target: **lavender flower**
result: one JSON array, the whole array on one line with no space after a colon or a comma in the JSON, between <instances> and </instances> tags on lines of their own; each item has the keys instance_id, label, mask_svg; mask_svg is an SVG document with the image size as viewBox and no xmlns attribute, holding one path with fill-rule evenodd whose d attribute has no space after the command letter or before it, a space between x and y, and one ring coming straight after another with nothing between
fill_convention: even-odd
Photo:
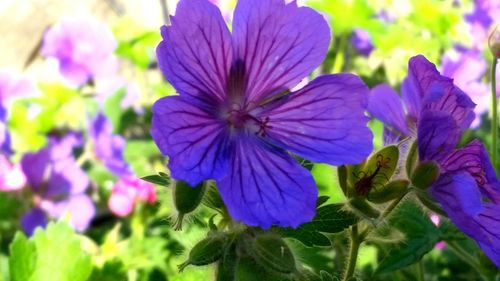
<instances>
[{"instance_id":1,"label":"lavender flower","mask_svg":"<svg viewBox=\"0 0 500 281\"><path fill-rule=\"evenodd\" d=\"M95 213L95 208L91 200L85 193L86 190L89 185L89 180L86 174L77 164L72 153L74 148L82 145L82 140L81 135L75 134L70 134L62 138L50 137L48 146L38 152L26 154L21 161L21 165L30 186L34 194L34 200L35 207L43 211L45 215L54 218L61 218L68 215L71 223L77 231L84 231L88 226ZM40 219L30 219L34 211L25 215L23 226L26 232L37 226L29 223L32 222L40 222ZM41 217L37 214L36 218Z\"/></svg>"},{"instance_id":2,"label":"lavender flower","mask_svg":"<svg viewBox=\"0 0 500 281\"><path fill-rule=\"evenodd\" d=\"M473 127L477 127L480 123L480 119L481 115L488 111L490 100L491 100L489 86L481 82L482 77L485 75L487 68L487 63L482 57L481 52L477 50L457 46L452 50L448 51L442 59L442 73L443 75L454 79L454 83L469 95L474 103L477 105L474 110L476 114L476 118L472 124Z\"/></svg>"},{"instance_id":3,"label":"lavender flower","mask_svg":"<svg viewBox=\"0 0 500 281\"><path fill-rule=\"evenodd\" d=\"M357 28L353 30L353 33L350 40L351 44L357 51L357 52L363 56L368 57L371 53L373 51L374 47L372 43L370 34L366 31L362 29Z\"/></svg>"},{"instance_id":4,"label":"lavender flower","mask_svg":"<svg viewBox=\"0 0 500 281\"><path fill-rule=\"evenodd\" d=\"M47 57L54 58L58 61L60 73L71 83L76 86L80 86L86 83L90 79L96 76L104 76L113 75L117 70L117 58L112 54L118 45L109 27L92 17L72 17L70 18L63 18L46 32L43 39L42 54Z\"/></svg>"},{"instance_id":5,"label":"lavender flower","mask_svg":"<svg viewBox=\"0 0 500 281\"><path fill-rule=\"evenodd\" d=\"M36 95L37 91L35 85L28 79L9 70L2 69L0 72L0 153L9 155L13 153L11 148L10 137L7 126L7 115L9 107L12 101L17 98L32 96Z\"/></svg>"},{"instance_id":6,"label":"lavender flower","mask_svg":"<svg viewBox=\"0 0 500 281\"><path fill-rule=\"evenodd\" d=\"M496 265L500 266L500 201L500 184L484 147L478 140L473 141L460 149L455 149L463 132L468 128L474 119L474 104L468 96L453 84L453 80L440 75L435 66L422 56L417 56L409 60L409 75L403 84L403 98L406 111L402 108L400 100L393 91L386 91L390 95L382 95L383 91L372 92L370 99L370 107L371 113L397 131L401 132L411 126L416 129L416 134L411 133L412 138L416 136L420 161L434 161L439 165L440 175L438 179L429 189L429 193L442 207L452 221L465 233L477 241L483 250L493 261ZM375 97L384 97L387 104L385 110L394 109L394 112L384 112L384 108L376 108L384 105L381 100L375 101Z\"/></svg>"},{"instance_id":7,"label":"lavender flower","mask_svg":"<svg viewBox=\"0 0 500 281\"><path fill-rule=\"evenodd\" d=\"M490 28L496 19L500 18L500 2L496 0L474 0L474 9L471 13L466 15L465 18L466 22L468 22L470 26L470 32L473 38L473 46L475 49L482 50L487 46L488 35Z\"/></svg>"},{"instance_id":8,"label":"lavender flower","mask_svg":"<svg viewBox=\"0 0 500 281\"><path fill-rule=\"evenodd\" d=\"M125 147L125 139L118 135L114 135L111 122L106 117L101 111L92 122L88 133L93 141L95 155L105 166L108 169L117 176L127 176L132 174L131 170L128 164L124 159L123 155L123 151Z\"/></svg>"},{"instance_id":9,"label":"lavender flower","mask_svg":"<svg viewBox=\"0 0 500 281\"><path fill-rule=\"evenodd\" d=\"M330 30L324 18L312 9L297 6L295 2L286 5L283 0L240 0L235 9L232 33L228 30L219 10L206 0L181 0L170 27L164 26L161 31L163 38L157 49L159 65L164 74L180 95L165 97L154 103L151 133L162 153L170 157L169 166L173 178L186 181L193 186L206 179L215 179L222 197L233 219L255 226L267 228L274 224L295 227L314 218L317 195L316 185L310 173L298 164L288 151L310 160L335 165L359 163L372 151L372 134L366 125L367 119L364 115L367 88L358 77L350 74L327 75L317 78L301 89L291 93L287 91L318 66L325 57L330 42Z\"/></svg>"}]
</instances>

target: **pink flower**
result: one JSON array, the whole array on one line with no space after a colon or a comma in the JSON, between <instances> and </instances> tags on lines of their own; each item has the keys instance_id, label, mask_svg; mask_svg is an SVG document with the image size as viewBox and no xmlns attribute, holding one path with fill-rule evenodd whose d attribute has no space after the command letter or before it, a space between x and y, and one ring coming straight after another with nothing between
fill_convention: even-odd
<instances>
[{"instance_id":1,"label":"pink flower","mask_svg":"<svg viewBox=\"0 0 500 281\"><path fill-rule=\"evenodd\" d=\"M130 214L134 209L136 203L141 202L145 202L151 204L156 201L156 193L153 185L140 179L133 177L125 177L116 182L114 186L108 202L109 209L116 215L120 217L124 217Z\"/></svg>"},{"instance_id":2,"label":"pink flower","mask_svg":"<svg viewBox=\"0 0 500 281\"><path fill-rule=\"evenodd\" d=\"M22 189L26 183L26 178L19 165L12 165L9 161L4 155L0 154L0 191L14 191Z\"/></svg>"}]
</instances>

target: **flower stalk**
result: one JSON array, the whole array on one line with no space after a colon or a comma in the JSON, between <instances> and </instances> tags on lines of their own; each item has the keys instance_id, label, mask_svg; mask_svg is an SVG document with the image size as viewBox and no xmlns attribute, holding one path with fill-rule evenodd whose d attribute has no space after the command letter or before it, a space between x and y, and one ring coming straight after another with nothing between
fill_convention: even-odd
<instances>
[{"instance_id":1,"label":"flower stalk","mask_svg":"<svg viewBox=\"0 0 500 281\"><path fill-rule=\"evenodd\" d=\"M492 61L491 70L491 89L492 97L491 95L492 109L492 128L491 126L492 134L492 147L491 156L493 165L496 169L497 165L497 156L498 152L497 148L498 128L498 106L496 90L496 75L497 57L494 57Z\"/></svg>"},{"instance_id":2,"label":"flower stalk","mask_svg":"<svg viewBox=\"0 0 500 281\"><path fill-rule=\"evenodd\" d=\"M350 233L350 249L347 267L342 280L345 281L349 280L354 274L354 272L356 265L360 246L363 241L358 234L358 225L356 224L352 226Z\"/></svg>"}]
</instances>

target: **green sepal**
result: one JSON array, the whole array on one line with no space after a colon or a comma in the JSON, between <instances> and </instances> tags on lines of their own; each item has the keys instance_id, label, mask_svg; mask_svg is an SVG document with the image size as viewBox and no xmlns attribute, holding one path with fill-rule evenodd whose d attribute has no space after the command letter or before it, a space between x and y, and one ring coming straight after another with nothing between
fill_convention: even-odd
<instances>
[{"instance_id":1,"label":"green sepal","mask_svg":"<svg viewBox=\"0 0 500 281\"><path fill-rule=\"evenodd\" d=\"M220 233L215 233L197 243L190 251L188 260L178 266L180 273L189 265L201 266L210 264L215 262L219 260L222 256L225 251L225 246L227 239L227 237Z\"/></svg>"},{"instance_id":2,"label":"green sepal","mask_svg":"<svg viewBox=\"0 0 500 281\"><path fill-rule=\"evenodd\" d=\"M381 203L385 203L393 200L401 196L408 191L409 181L402 179L400 180L395 180L388 183L380 188L375 188L371 190L366 199L371 202L380 204Z\"/></svg>"},{"instance_id":3,"label":"green sepal","mask_svg":"<svg viewBox=\"0 0 500 281\"><path fill-rule=\"evenodd\" d=\"M195 187L192 187L187 183L183 181L177 181L173 189L173 198L175 207L178 212L178 216L174 224L174 230L182 230L182 225L183 217L187 214L193 212L200 204L202 200L206 190L206 184L203 182L199 184Z\"/></svg>"},{"instance_id":4,"label":"green sepal","mask_svg":"<svg viewBox=\"0 0 500 281\"><path fill-rule=\"evenodd\" d=\"M425 162L420 162L416 168L411 176L412 185L420 189L427 189L436 181L439 176L440 172L439 166L436 162L432 161L423 161Z\"/></svg>"},{"instance_id":5,"label":"green sepal","mask_svg":"<svg viewBox=\"0 0 500 281\"><path fill-rule=\"evenodd\" d=\"M406 172L409 178L413 173L415 168L418 163L419 158L418 155L418 146L417 141L413 141L408 152L405 165L406 167Z\"/></svg>"},{"instance_id":6,"label":"green sepal","mask_svg":"<svg viewBox=\"0 0 500 281\"><path fill-rule=\"evenodd\" d=\"M268 270L284 274L293 274L296 270L296 263L294 255L289 247L282 238L277 235L268 233L257 236L253 242L250 252L252 256L259 265Z\"/></svg>"},{"instance_id":7,"label":"green sepal","mask_svg":"<svg viewBox=\"0 0 500 281\"><path fill-rule=\"evenodd\" d=\"M366 218L372 219L376 219L380 216L380 212L372 206L363 198L358 197L354 197L349 200L348 205L351 209L354 212Z\"/></svg>"},{"instance_id":8,"label":"green sepal","mask_svg":"<svg viewBox=\"0 0 500 281\"><path fill-rule=\"evenodd\" d=\"M170 182L170 178L164 173L160 173L157 175L151 175L145 176L141 178L143 180L157 185L164 186L169 186Z\"/></svg>"}]
</instances>

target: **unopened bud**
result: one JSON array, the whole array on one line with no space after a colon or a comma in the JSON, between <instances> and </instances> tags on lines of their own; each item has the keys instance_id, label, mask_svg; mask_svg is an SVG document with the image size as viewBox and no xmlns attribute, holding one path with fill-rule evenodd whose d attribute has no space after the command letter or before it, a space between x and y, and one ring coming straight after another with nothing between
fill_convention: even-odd
<instances>
[{"instance_id":1,"label":"unopened bud","mask_svg":"<svg viewBox=\"0 0 500 281\"><path fill-rule=\"evenodd\" d=\"M488 40L488 44L490 49L492 53L495 58L500 58L500 33L499 26L497 25L490 35Z\"/></svg>"}]
</instances>

